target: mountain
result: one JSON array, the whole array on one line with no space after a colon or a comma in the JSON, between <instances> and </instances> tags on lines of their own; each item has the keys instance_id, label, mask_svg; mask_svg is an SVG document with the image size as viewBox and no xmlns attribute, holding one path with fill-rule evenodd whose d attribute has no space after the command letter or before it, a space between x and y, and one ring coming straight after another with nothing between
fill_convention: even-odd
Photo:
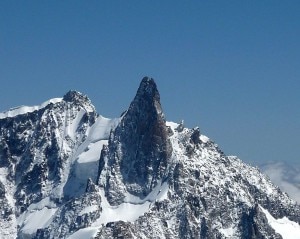
<instances>
[{"instance_id":1,"label":"mountain","mask_svg":"<svg viewBox=\"0 0 300 239\"><path fill-rule=\"evenodd\" d=\"M153 79L145 77L141 82L136 94L128 109L117 119L108 119L98 114L91 102L85 95L75 91L68 92L64 97L50 100L39 106L30 107L24 106L0 113L0 238L67 238L71 239L84 238L205 238L300 238L300 206L283 192L256 168L249 166L236 157L225 155L215 142L202 134L198 127L191 129L187 128L181 123L167 122L164 116L157 87Z\"/></svg>"}]
</instances>

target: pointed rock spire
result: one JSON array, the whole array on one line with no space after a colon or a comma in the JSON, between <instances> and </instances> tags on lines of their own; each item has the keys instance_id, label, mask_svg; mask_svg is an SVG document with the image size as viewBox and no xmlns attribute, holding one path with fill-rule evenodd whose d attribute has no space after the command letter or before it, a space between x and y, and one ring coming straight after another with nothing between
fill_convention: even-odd
<instances>
[{"instance_id":1,"label":"pointed rock spire","mask_svg":"<svg viewBox=\"0 0 300 239\"><path fill-rule=\"evenodd\" d=\"M139 87L135 98L134 101L141 100L148 100L152 99L160 101L160 98L155 81L151 78L147 77L144 77L141 82Z\"/></svg>"},{"instance_id":2,"label":"pointed rock spire","mask_svg":"<svg viewBox=\"0 0 300 239\"><path fill-rule=\"evenodd\" d=\"M124 116L124 121L128 121L127 118L131 121L134 120L139 120L135 123L139 123L139 126L149 126L149 123L156 123L165 125L165 120L160 102L160 96L156 84L153 79L148 77L144 77L141 82L134 99L130 105L125 117ZM140 127L143 128L145 127Z\"/></svg>"},{"instance_id":3,"label":"pointed rock spire","mask_svg":"<svg viewBox=\"0 0 300 239\"><path fill-rule=\"evenodd\" d=\"M121 202L125 191L141 198L145 197L157 184L165 175L165 171L172 152L172 148L168 138L168 133L164 116L162 112L159 93L156 85L153 79L146 77L142 80L135 97L126 113L123 117L119 125L112 134L109 142L108 159L107 161L109 169L105 170L108 174L107 180L102 180L107 185L102 185L107 189L106 193L111 204L117 204ZM119 192L117 196L110 197L109 188L113 188ZM115 177L121 177L124 184L120 185L116 182L120 181Z\"/></svg>"}]
</instances>

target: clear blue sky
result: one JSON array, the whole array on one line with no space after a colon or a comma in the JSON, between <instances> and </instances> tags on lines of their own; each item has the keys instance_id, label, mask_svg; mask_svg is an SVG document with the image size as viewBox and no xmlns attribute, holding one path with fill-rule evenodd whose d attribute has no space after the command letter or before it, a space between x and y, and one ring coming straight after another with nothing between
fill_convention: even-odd
<instances>
[{"instance_id":1,"label":"clear blue sky","mask_svg":"<svg viewBox=\"0 0 300 239\"><path fill-rule=\"evenodd\" d=\"M134 96L140 81L146 75L153 77L157 82L161 95L162 104L167 120L178 122L183 118L188 127L200 126L201 131L217 142L225 153L237 155L244 161L267 161L272 160L299 161L300 147L300 1L139 1L16 1L2 0L0 6L0 112L19 105L37 105L50 98L60 97L70 89L78 90L88 95L96 107L99 113L107 117L115 117L125 110Z\"/></svg>"}]
</instances>

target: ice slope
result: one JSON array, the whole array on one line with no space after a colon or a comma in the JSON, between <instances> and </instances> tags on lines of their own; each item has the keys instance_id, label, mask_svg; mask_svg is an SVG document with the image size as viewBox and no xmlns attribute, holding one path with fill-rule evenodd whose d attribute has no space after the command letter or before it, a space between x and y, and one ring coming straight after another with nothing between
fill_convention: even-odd
<instances>
[{"instance_id":1,"label":"ice slope","mask_svg":"<svg viewBox=\"0 0 300 239\"><path fill-rule=\"evenodd\" d=\"M110 131L114 129L119 122L119 118L111 119L106 118L99 115L96 121L87 131L87 137L85 141L80 145L72 157L72 167L70 170L69 177L64 187L64 195L70 197L81 195L86 189L87 180L90 178L95 182L97 177L98 172L98 168L100 156L103 145L107 145ZM71 127L77 128L76 125ZM75 122L80 122L75 120Z\"/></svg>"},{"instance_id":2,"label":"ice slope","mask_svg":"<svg viewBox=\"0 0 300 239\"><path fill-rule=\"evenodd\" d=\"M86 227L88 228L84 228L77 231L68 237L67 239L91 239L95 238L96 235L98 231L98 227Z\"/></svg>"},{"instance_id":3,"label":"ice slope","mask_svg":"<svg viewBox=\"0 0 300 239\"><path fill-rule=\"evenodd\" d=\"M51 222L54 215L57 210L57 208L51 208L43 207L43 208L30 211L28 211L22 215L18 218L18 225L23 235L25 235L33 237L38 229L47 227Z\"/></svg>"}]
</instances>

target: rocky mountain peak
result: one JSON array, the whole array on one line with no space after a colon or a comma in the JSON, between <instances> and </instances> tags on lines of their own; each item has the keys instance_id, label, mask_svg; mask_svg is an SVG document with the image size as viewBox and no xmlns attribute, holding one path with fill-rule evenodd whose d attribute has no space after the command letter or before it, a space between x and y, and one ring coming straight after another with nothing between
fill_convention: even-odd
<instances>
[{"instance_id":1,"label":"rocky mountain peak","mask_svg":"<svg viewBox=\"0 0 300 239\"><path fill-rule=\"evenodd\" d=\"M141 82L137 92L137 97L156 98L157 98L157 96L159 101L159 92L158 92L156 84L153 78L148 77L144 77Z\"/></svg>"},{"instance_id":2,"label":"rocky mountain peak","mask_svg":"<svg viewBox=\"0 0 300 239\"><path fill-rule=\"evenodd\" d=\"M70 104L82 107L88 112L96 112L95 108L91 102L91 100L85 95L79 92L74 90L69 90L63 97L63 101L67 102L65 103L70 103Z\"/></svg>"},{"instance_id":3,"label":"rocky mountain peak","mask_svg":"<svg viewBox=\"0 0 300 239\"><path fill-rule=\"evenodd\" d=\"M153 79L145 77L142 81L135 97L126 113L123 117L119 125L111 136L109 145L108 162L108 170L111 174L107 180L103 180L107 191L108 199L110 199L109 194L110 188L119 189L118 193L118 197L111 197L110 203L115 204L122 200L122 196L126 191L141 198L145 197L159 181L163 179L167 165L171 155L172 149L170 142L168 138L168 133L164 116L161 108L159 92ZM114 178L116 174L120 174L125 184L118 184ZM117 173L112 171L117 168L120 171Z\"/></svg>"},{"instance_id":4,"label":"rocky mountain peak","mask_svg":"<svg viewBox=\"0 0 300 239\"><path fill-rule=\"evenodd\" d=\"M136 95L129 108L128 112L129 114L136 113L145 113L149 116L150 113L154 115L159 115L164 119L160 102L160 95L157 88L155 81L151 78L147 77L144 77L141 82L136 94Z\"/></svg>"},{"instance_id":5,"label":"rocky mountain peak","mask_svg":"<svg viewBox=\"0 0 300 239\"><path fill-rule=\"evenodd\" d=\"M90 102L89 98L85 95L79 92L74 90L72 90L68 91L63 97L63 100L66 102Z\"/></svg>"}]
</instances>

